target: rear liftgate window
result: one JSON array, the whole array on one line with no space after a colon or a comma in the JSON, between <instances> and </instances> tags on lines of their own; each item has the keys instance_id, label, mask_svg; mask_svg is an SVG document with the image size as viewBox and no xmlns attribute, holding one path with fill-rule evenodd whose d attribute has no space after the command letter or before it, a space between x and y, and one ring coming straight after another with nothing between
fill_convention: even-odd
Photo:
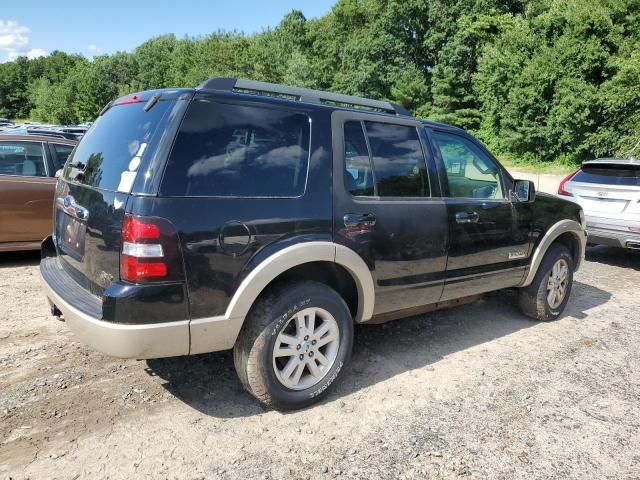
<instances>
[{"instance_id":1,"label":"rear liftgate window","mask_svg":"<svg viewBox=\"0 0 640 480\"><path fill-rule=\"evenodd\" d=\"M605 165L594 166L584 166L572 179L573 182L591 183L608 185L629 186L640 186L640 165L629 165L617 164Z\"/></svg>"},{"instance_id":2,"label":"rear liftgate window","mask_svg":"<svg viewBox=\"0 0 640 480\"><path fill-rule=\"evenodd\" d=\"M190 105L167 165L161 190L166 196L228 196L251 197L295 197L304 194L308 166L310 131L310 123L307 115L274 109L249 106L215 103L201 98Z\"/></svg>"},{"instance_id":3,"label":"rear liftgate window","mask_svg":"<svg viewBox=\"0 0 640 480\"><path fill-rule=\"evenodd\" d=\"M108 190L129 191L132 179L123 187L123 181L128 179L122 174L138 168L135 159L141 157L166 112L175 105L175 101L161 101L148 111L144 111L145 102L138 102L112 106L96 122L70 156L64 171L64 178L73 182Z\"/></svg>"}]
</instances>

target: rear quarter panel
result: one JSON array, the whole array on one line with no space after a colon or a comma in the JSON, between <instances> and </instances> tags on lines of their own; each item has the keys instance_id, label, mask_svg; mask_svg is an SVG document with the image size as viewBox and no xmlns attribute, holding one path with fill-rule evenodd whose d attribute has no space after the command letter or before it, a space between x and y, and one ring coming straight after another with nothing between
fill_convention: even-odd
<instances>
[{"instance_id":1,"label":"rear quarter panel","mask_svg":"<svg viewBox=\"0 0 640 480\"><path fill-rule=\"evenodd\" d=\"M332 236L331 140L331 131L328 112L309 111L312 121L311 146L308 177L305 193L298 198L171 197L132 196L127 205L127 212L137 215L162 217L170 220L179 233L186 275L191 319L223 315L235 291L245 277L264 259L283 248L299 242L314 240L331 240Z\"/></svg>"}]
</instances>

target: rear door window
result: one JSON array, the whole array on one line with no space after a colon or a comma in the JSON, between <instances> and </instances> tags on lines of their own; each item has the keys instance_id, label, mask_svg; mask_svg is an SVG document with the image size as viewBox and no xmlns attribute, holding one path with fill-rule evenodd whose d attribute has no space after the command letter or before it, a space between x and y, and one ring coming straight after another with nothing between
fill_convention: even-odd
<instances>
[{"instance_id":1,"label":"rear door window","mask_svg":"<svg viewBox=\"0 0 640 480\"><path fill-rule=\"evenodd\" d=\"M344 128L345 189L355 196L406 197L421 197L430 195L429 182L424 155L416 127L369 121L346 121Z\"/></svg>"},{"instance_id":2,"label":"rear door window","mask_svg":"<svg viewBox=\"0 0 640 480\"><path fill-rule=\"evenodd\" d=\"M304 194L307 176L310 136L310 118L301 113L263 107L217 103L206 99L197 99L190 105L177 138L166 168L161 189L163 195L173 196L284 197L295 197Z\"/></svg>"},{"instance_id":3,"label":"rear door window","mask_svg":"<svg viewBox=\"0 0 640 480\"><path fill-rule=\"evenodd\" d=\"M624 186L640 186L640 165L635 168L622 165L603 165L601 166L585 166L572 178L571 182L578 182L596 184Z\"/></svg>"},{"instance_id":4,"label":"rear door window","mask_svg":"<svg viewBox=\"0 0 640 480\"><path fill-rule=\"evenodd\" d=\"M374 170L377 194L382 197L417 197L430 196L428 176L424 155L416 128L408 126L377 122L365 121L365 127L370 147Z\"/></svg>"},{"instance_id":5,"label":"rear door window","mask_svg":"<svg viewBox=\"0 0 640 480\"><path fill-rule=\"evenodd\" d=\"M73 145L61 144L52 144L53 147L60 165L64 166L74 147Z\"/></svg>"},{"instance_id":6,"label":"rear door window","mask_svg":"<svg viewBox=\"0 0 640 480\"><path fill-rule=\"evenodd\" d=\"M39 142L8 142L0 141L0 175L6 175L36 177L46 177L47 175L45 164L43 144Z\"/></svg>"}]
</instances>

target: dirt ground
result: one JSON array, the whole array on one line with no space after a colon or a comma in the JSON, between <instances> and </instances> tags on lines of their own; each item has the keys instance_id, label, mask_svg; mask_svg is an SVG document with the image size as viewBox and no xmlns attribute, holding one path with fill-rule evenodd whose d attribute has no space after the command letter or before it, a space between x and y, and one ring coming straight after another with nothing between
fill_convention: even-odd
<instances>
[{"instance_id":1,"label":"dirt ground","mask_svg":"<svg viewBox=\"0 0 640 480\"><path fill-rule=\"evenodd\" d=\"M597 246L588 250L588 261L577 277L565 317L547 325L529 321L518 312L514 292L494 292L475 304L383 325L357 327L353 360L344 378L322 404L287 415L262 407L240 388L229 353L148 361L124 361L101 355L76 342L63 323L50 316L38 284L37 254L0 254L0 478L114 479L295 478L433 479L444 478L539 479L639 479L640 469L640 255Z\"/></svg>"}]
</instances>

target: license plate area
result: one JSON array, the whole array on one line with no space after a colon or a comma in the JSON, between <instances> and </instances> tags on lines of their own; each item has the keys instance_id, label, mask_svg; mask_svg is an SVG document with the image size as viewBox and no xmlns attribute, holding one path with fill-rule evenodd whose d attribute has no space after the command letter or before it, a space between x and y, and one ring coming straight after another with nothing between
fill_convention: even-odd
<instances>
[{"instance_id":1,"label":"license plate area","mask_svg":"<svg viewBox=\"0 0 640 480\"><path fill-rule=\"evenodd\" d=\"M620 199L590 198L583 198L582 207L588 212L591 211L599 213L609 213L613 214L620 213L624 210L628 202Z\"/></svg>"},{"instance_id":2,"label":"license plate area","mask_svg":"<svg viewBox=\"0 0 640 480\"><path fill-rule=\"evenodd\" d=\"M62 220L58 234L60 248L66 253L78 261L82 261L84 256L85 250L86 223L66 213L62 213Z\"/></svg>"}]
</instances>

